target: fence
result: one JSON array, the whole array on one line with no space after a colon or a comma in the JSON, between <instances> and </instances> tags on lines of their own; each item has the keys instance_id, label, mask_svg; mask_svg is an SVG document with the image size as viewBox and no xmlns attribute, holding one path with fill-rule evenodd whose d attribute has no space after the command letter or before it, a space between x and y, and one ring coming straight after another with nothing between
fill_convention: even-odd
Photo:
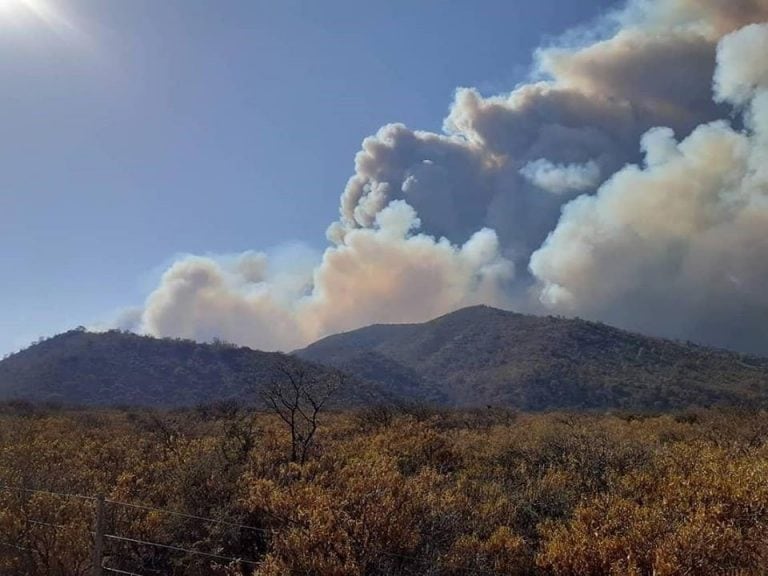
<instances>
[{"instance_id":1,"label":"fence","mask_svg":"<svg viewBox=\"0 0 768 576\"><path fill-rule=\"evenodd\" d=\"M103 496L92 496L19 487L0 485L0 491L40 494L56 497L86 501L94 504L94 518L92 530L89 531L92 537L92 559L91 576L104 576L104 574L115 574L127 576L148 576L113 566L104 566L105 544L109 541L124 542L171 551L231 564L257 567L263 564L258 560L227 556L171 544L150 541L106 532L105 511L107 506L129 508L171 515L202 523L215 524L272 535L278 530L263 528L145 505L108 499ZM25 546L21 543L0 540L0 547L4 547L22 552L35 553L35 549ZM383 556L420 563L421 559L392 552L381 552ZM55 530L68 528L67 526L29 519L29 523L46 527ZM467 576L478 576L476 572L468 571Z\"/></svg>"},{"instance_id":2,"label":"fence","mask_svg":"<svg viewBox=\"0 0 768 576\"><path fill-rule=\"evenodd\" d=\"M107 541L124 542L176 552L223 562L257 567L262 563L256 560L233 557L185 547L133 538L124 535L107 533L105 521L105 510L107 506L123 507L158 512L204 523L224 525L234 528L272 534L275 531L217 519L179 512L140 504L124 502L108 499L103 496L93 496L9 486L0 486L0 491L39 494L56 497L86 501L94 504L94 518L93 527L90 531L92 538L92 576L102 576L106 573L120 574L130 576L146 576L112 566L104 566L104 550ZM0 547L4 547L22 552L35 553L35 549L18 542L9 542L0 540ZM55 530L67 528L67 526L29 519L30 524L46 527Z\"/></svg>"}]
</instances>

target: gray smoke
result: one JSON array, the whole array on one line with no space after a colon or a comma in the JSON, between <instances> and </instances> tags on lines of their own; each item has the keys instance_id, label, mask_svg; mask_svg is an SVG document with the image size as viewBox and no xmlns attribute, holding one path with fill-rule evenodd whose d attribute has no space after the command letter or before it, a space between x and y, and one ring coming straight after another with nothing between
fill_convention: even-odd
<instances>
[{"instance_id":1,"label":"gray smoke","mask_svg":"<svg viewBox=\"0 0 768 576\"><path fill-rule=\"evenodd\" d=\"M748 26L725 37L720 44L715 82L716 99L746 110L746 128L742 131L721 120L700 126L679 142L669 128L656 128L643 136L644 164L621 169L594 195L580 197L564 207L562 218L542 248L531 257L530 268L540 282L540 298L551 308L603 319L622 325L761 352L768 350L768 217L768 58L768 24Z\"/></svg>"},{"instance_id":2,"label":"gray smoke","mask_svg":"<svg viewBox=\"0 0 768 576\"><path fill-rule=\"evenodd\" d=\"M240 267L216 259L190 258L175 263L146 303L140 326L150 333L207 339L216 336L264 348L290 348L331 332L375 322L417 321L478 301L533 311L547 310L604 319L632 328L768 352L768 345L756 340L766 317L765 302L756 285L767 280L765 240L753 190L761 190L755 176L766 171L760 161L763 67L765 49L761 27L742 27L768 20L768 0L638 0L562 44L537 50L532 80L503 95L485 97L473 88L459 88L441 133L414 131L401 124L389 124L364 141L341 199L340 218L327 229L331 244L320 262L289 281L262 256ZM749 111L743 125L716 120L733 117L735 107Z\"/></svg>"}]
</instances>

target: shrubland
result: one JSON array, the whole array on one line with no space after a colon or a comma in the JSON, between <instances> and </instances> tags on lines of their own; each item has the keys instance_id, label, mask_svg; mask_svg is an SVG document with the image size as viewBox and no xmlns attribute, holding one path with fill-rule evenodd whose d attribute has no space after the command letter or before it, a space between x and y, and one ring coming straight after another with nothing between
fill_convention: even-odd
<instances>
[{"instance_id":1,"label":"shrubland","mask_svg":"<svg viewBox=\"0 0 768 576\"><path fill-rule=\"evenodd\" d=\"M417 407L372 409L324 414L303 462L291 458L291 438L285 422L273 414L249 411L230 403L181 411L120 410L50 410L17 403L0 411L0 575L90 576L94 501L76 496L106 496L105 530L108 534L208 553L218 558L108 538L104 566L139 574L202 575L329 575L333 576L418 575L624 575L765 574L768 569L768 414L742 410L695 410L670 414L614 413L518 413L510 410L438 411Z\"/></svg>"}]
</instances>

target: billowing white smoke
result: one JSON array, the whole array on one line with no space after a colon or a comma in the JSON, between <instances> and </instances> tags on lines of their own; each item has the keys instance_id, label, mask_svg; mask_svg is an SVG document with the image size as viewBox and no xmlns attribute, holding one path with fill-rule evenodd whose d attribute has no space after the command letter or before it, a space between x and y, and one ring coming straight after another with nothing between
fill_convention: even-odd
<instances>
[{"instance_id":1,"label":"billowing white smoke","mask_svg":"<svg viewBox=\"0 0 768 576\"><path fill-rule=\"evenodd\" d=\"M531 258L530 269L541 282L541 299L552 308L599 318L642 329L737 346L745 350L766 351L768 336L768 116L768 24L752 25L725 37L720 45L715 83L717 100L747 107L746 130L738 130L721 121L698 126L691 135L677 143L671 130L658 127L643 137L644 166L627 166L603 185L596 195L580 197L565 206L561 220L544 245Z\"/></svg>"},{"instance_id":2,"label":"billowing white smoke","mask_svg":"<svg viewBox=\"0 0 768 576\"><path fill-rule=\"evenodd\" d=\"M420 224L414 210L403 201L395 201L377 214L372 227L352 231L344 244L327 249L320 264L304 276L288 278L279 270L272 273L263 255L250 253L229 261L192 257L177 262L164 274L160 287L149 297L143 316L144 329L153 334L210 339L217 337L263 349L292 349L328 333L347 330L384 319L394 322L427 320L447 310L479 303L508 304L504 286L513 276L512 264L500 256L496 233L487 229L479 231L460 247L415 232Z\"/></svg>"},{"instance_id":3,"label":"billowing white smoke","mask_svg":"<svg viewBox=\"0 0 768 576\"><path fill-rule=\"evenodd\" d=\"M568 192L593 189L600 179L600 169L593 160L583 164L557 165L545 159L540 159L527 164L519 171L525 178L541 189L557 194Z\"/></svg>"},{"instance_id":4,"label":"billowing white smoke","mask_svg":"<svg viewBox=\"0 0 768 576\"><path fill-rule=\"evenodd\" d=\"M187 258L172 266L145 305L140 328L151 333L206 339L219 337L263 348L293 348L328 333L374 322L418 321L473 303L569 313L613 321L628 327L768 352L768 339L756 340L766 322L766 302L758 286L767 283L765 225L762 213L765 173L765 107L761 103L766 49L762 27L749 27L725 38L718 52L719 39L749 24L768 21L768 0L637 0L599 24L574 47L561 45L537 51L535 80L501 96L484 97L471 87L458 90L441 134L415 131L400 124L387 125L365 140L355 160L355 171L341 196L340 219L328 228L331 245L313 269L287 275L280 267L253 253L234 260ZM728 118L733 106L751 106L747 132L715 119ZM642 167L624 167L641 161L640 140L645 159Z\"/></svg>"}]
</instances>

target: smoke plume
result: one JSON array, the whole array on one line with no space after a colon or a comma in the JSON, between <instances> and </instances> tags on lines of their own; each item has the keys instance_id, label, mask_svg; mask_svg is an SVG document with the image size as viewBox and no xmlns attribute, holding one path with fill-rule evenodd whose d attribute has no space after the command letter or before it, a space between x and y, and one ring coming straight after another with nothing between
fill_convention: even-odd
<instances>
[{"instance_id":1,"label":"smoke plume","mask_svg":"<svg viewBox=\"0 0 768 576\"><path fill-rule=\"evenodd\" d=\"M645 156L643 166L628 166L617 173L594 195L580 197L564 207L561 219L543 247L532 255L530 269L541 283L540 296L547 306L650 331L729 345L756 352L765 352L768 333L768 199L768 71L768 24L748 26L725 37L719 44L715 99L746 109L745 129L739 130L722 121L701 125L679 142L669 128L651 129L641 141Z\"/></svg>"},{"instance_id":2,"label":"smoke plume","mask_svg":"<svg viewBox=\"0 0 768 576\"><path fill-rule=\"evenodd\" d=\"M189 257L174 264L164 275L160 285L148 299L142 318L144 328L148 333L202 339L222 338L264 349L292 349L328 333L352 329L384 318L394 322L427 320L447 310L480 303L508 306L504 285L513 277L512 263L500 256L497 237L493 231L484 229L477 232L461 246L416 233L420 223L413 208L401 201L394 201L377 214L371 227L350 232L344 244L327 249L319 265L300 274L286 276L281 270L271 271L264 254L250 253L229 260Z\"/></svg>"},{"instance_id":3,"label":"smoke plume","mask_svg":"<svg viewBox=\"0 0 768 576\"><path fill-rule=\"evenodd\" d=\"M389 124L364 141L341 199L339 219L328 228L329 247L314 267L287 273L258 253L232 259L189 257L174 263L148 299L141 315L140 328L148 333L206 339L218 337L266 349L297 347L323 335L375 322L420 321L471 303L584 316L654 333L768 353L768 296L768 198L768 58L768 0L637 0L558 44L538 49L530 81L505 94L486 97L473 88L458 88L441 133L414 131L401 124Z\"/></svg>"}]
</instances>

